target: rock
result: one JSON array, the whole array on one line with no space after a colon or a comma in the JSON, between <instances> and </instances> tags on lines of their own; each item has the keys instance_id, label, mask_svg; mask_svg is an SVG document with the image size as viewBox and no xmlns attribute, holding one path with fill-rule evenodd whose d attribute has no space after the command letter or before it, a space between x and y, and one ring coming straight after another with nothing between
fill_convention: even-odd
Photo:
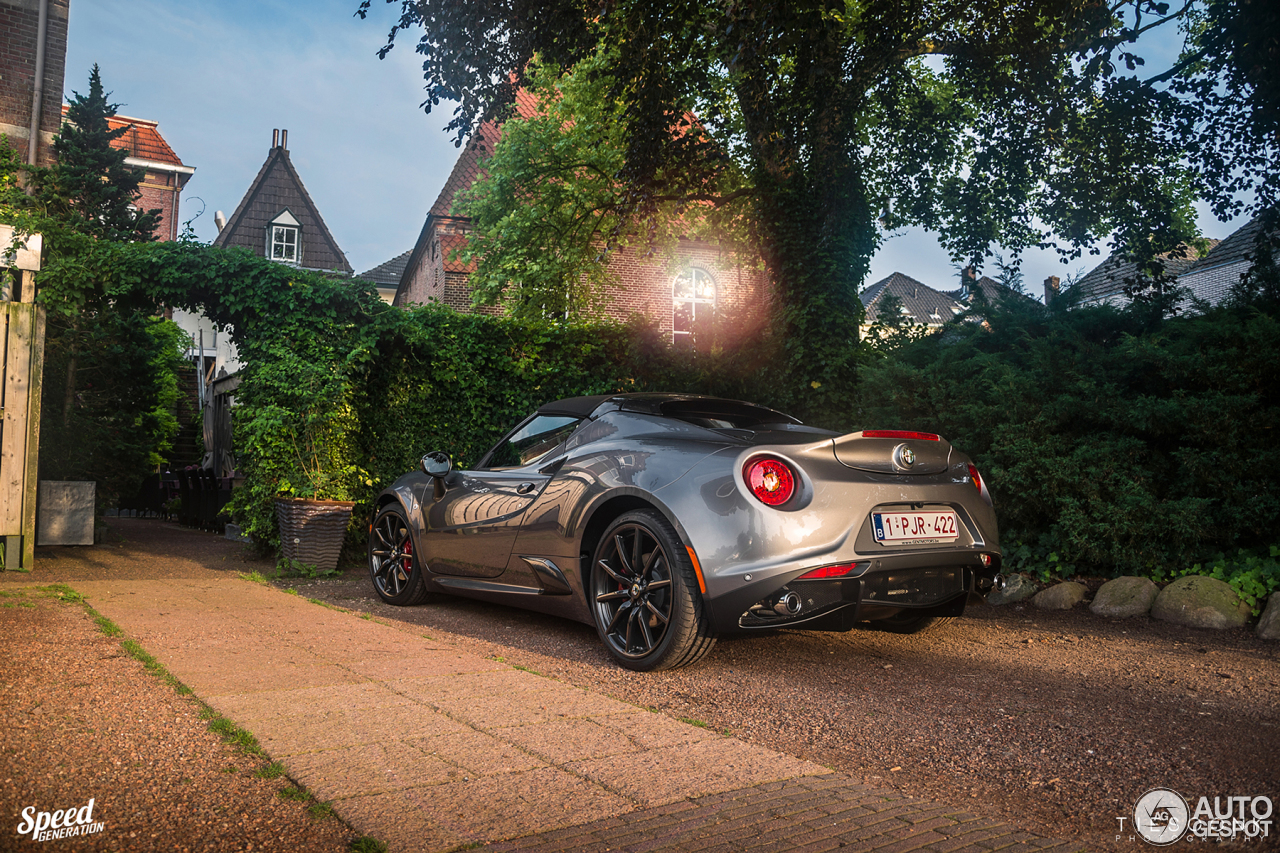
<instances>
[{"instance_id":1,"label":"rock","mask_svg":"<svg viewBox=\"0 0 1280 853\"><path fill-rule=\"evenodd\" d=\"M1032 604L1041 610L1069 610L1082 601L1087 593L1087 587L1080 583L1068 581L1050 586L1036 595L1032 600Z\"/></svg>"},{"instance_id":2,"label":"rock","mask_svg":"<svg viewBox=\"0 0 1280 853\"><path fill-rule=\"evenodd\" d=\"M987 595L986 600L989 605L1001 605L1020 601L1030 597L1036 593L1035 583L1021 575L1014 574L1006 577L1006 587L1002 590L994 590Z\"/></svg>"},{"instance_id":3,"label":"rock","mask_svg":"<svg viewBox=\"0 0 1280 853\"><path fill-rule=\"evenodd\" d=\"M1147 578L1129 576L1112 579L1103 584L1096 594L1090 608L1091 612L1100 616L1115 618L1126 618L1148 614L1160 591L1154 582Z\"/></svg>"},{"instance_id":4,"label":"rock","mask_svg":"<svg viewBox=\"0 0 1280 853\"><path fill-rule=\"evenodd\" d=\"M1157 597L1150 613L1154 618L1186 626L1223 629L1243 626L1249 619L1250 609L1226 582L1203 576L1187 576L1174 581L1162 590Z\"/></svg>"},{"instance_id":5,"label":"rock","mask_svg":"<svg viewBox=\"0 0 1280 853\"><path fill-rule=\"evenodd\" d=\"M1280 592L1276 592L1269 596L1267 603L1256 629L1257 636L1263 639L1280 640Z\"/></svg>"}]
</instances>

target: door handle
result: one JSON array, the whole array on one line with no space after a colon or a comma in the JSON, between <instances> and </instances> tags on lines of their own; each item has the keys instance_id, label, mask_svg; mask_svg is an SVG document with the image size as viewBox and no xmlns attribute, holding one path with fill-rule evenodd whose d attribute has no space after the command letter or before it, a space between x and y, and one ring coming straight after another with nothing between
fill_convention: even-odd
<instances>
[{"instance_id":1,"label":"door handle","mask_svg":"<svg viewBox=\"0 0 1280 853\"><path fill-rule=\"evenodd\" d=\"M526 482L518 485L516 489L517 494L522 495L526 495L534 491L535 487L535 484L531 482Z\"/></svg>"}]
</instances>

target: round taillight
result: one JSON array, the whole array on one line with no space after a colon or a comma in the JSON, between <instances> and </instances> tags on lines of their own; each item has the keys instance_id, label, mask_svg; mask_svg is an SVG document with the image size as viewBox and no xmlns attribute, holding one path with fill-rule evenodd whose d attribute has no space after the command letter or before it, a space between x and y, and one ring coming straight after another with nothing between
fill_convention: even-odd
<instances>
[{"instance_id":1,"label":"round taillight","mask_svg":"<svg viewBox=\"0 0 1280 853\"><path fill-rule=\"evenodd\" d=\"M743 471L744 480L754 496L768 506L778 506L787 502L793 495L795 488L795 478L789 466L779 458L761 457L749 461Z\"/></svg>"}]
</instances>

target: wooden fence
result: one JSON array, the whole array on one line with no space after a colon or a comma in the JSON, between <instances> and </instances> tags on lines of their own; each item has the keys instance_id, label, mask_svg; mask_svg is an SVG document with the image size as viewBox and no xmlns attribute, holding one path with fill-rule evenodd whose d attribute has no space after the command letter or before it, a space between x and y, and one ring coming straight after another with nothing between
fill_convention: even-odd
<instances>
[{"instance_id":1,"label":"wooden fence","mask_svg":"<svg viewBox=\"0 0 1280 853\"><path fill-rule=\"evenodd\" d=\"M33 567L36 526L37 466L39 440L41 388L45 333L45 310L35 304L35 275L40 263L41 239L36 234L15 248L13 229L0 225L0 325L0 350L4 358L0 365L0 547L3 551L0 564L6 570L29 570Z\"/></svg>"}]
</instances>

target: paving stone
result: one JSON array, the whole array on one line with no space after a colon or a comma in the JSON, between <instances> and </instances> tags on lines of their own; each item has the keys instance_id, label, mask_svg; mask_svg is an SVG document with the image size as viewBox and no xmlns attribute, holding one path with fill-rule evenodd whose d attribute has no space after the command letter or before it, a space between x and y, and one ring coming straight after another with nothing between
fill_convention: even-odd
<instances>
[{"instance_id":1,"label":"paving stone","mask_svg":"<svg viewBox=\"0 0 1280 853\"><path fill-rule=\"evenodd\" d=\"M444 717L439 717L457 728L451 731L424 737L410 738L405 742L429 755L435 755L477 776L495 775L522 771L548 766L547 762L522 749L485 732L480 732Z\"/></svg>"},{"instance_id":2,"label":"paving stone","mask_svg":"<svg viewBox=\"0 0 1280 853\"><path fill-rule=\"evenodd\" d=\"M412 788L451 783L464 780L463 771L438 757L425 754L402 742L366 743L333 750L295 755L287 762L290 776L302 784L321 801L386 793Z\"/></svg>"},{"instance_id":3,"label":"paving stone","mask_svg":"<svg viewBox=\"0 0 1280 853\"><path fill-rule=\"evenodd\" d=\"M216 710L254 733L265 750L360 833L382 839L395 851L444 851L487 843L489 850L554 853L609 849L637 853L741 853L745 850L826 852L847 844L860 851L1031 849L1047 841L933 802L908 800L821 767L700 728L344 612L325 609L275 589L226 576L76 585L102 613L112 619Z\"/></svg>"}]
</instances>

